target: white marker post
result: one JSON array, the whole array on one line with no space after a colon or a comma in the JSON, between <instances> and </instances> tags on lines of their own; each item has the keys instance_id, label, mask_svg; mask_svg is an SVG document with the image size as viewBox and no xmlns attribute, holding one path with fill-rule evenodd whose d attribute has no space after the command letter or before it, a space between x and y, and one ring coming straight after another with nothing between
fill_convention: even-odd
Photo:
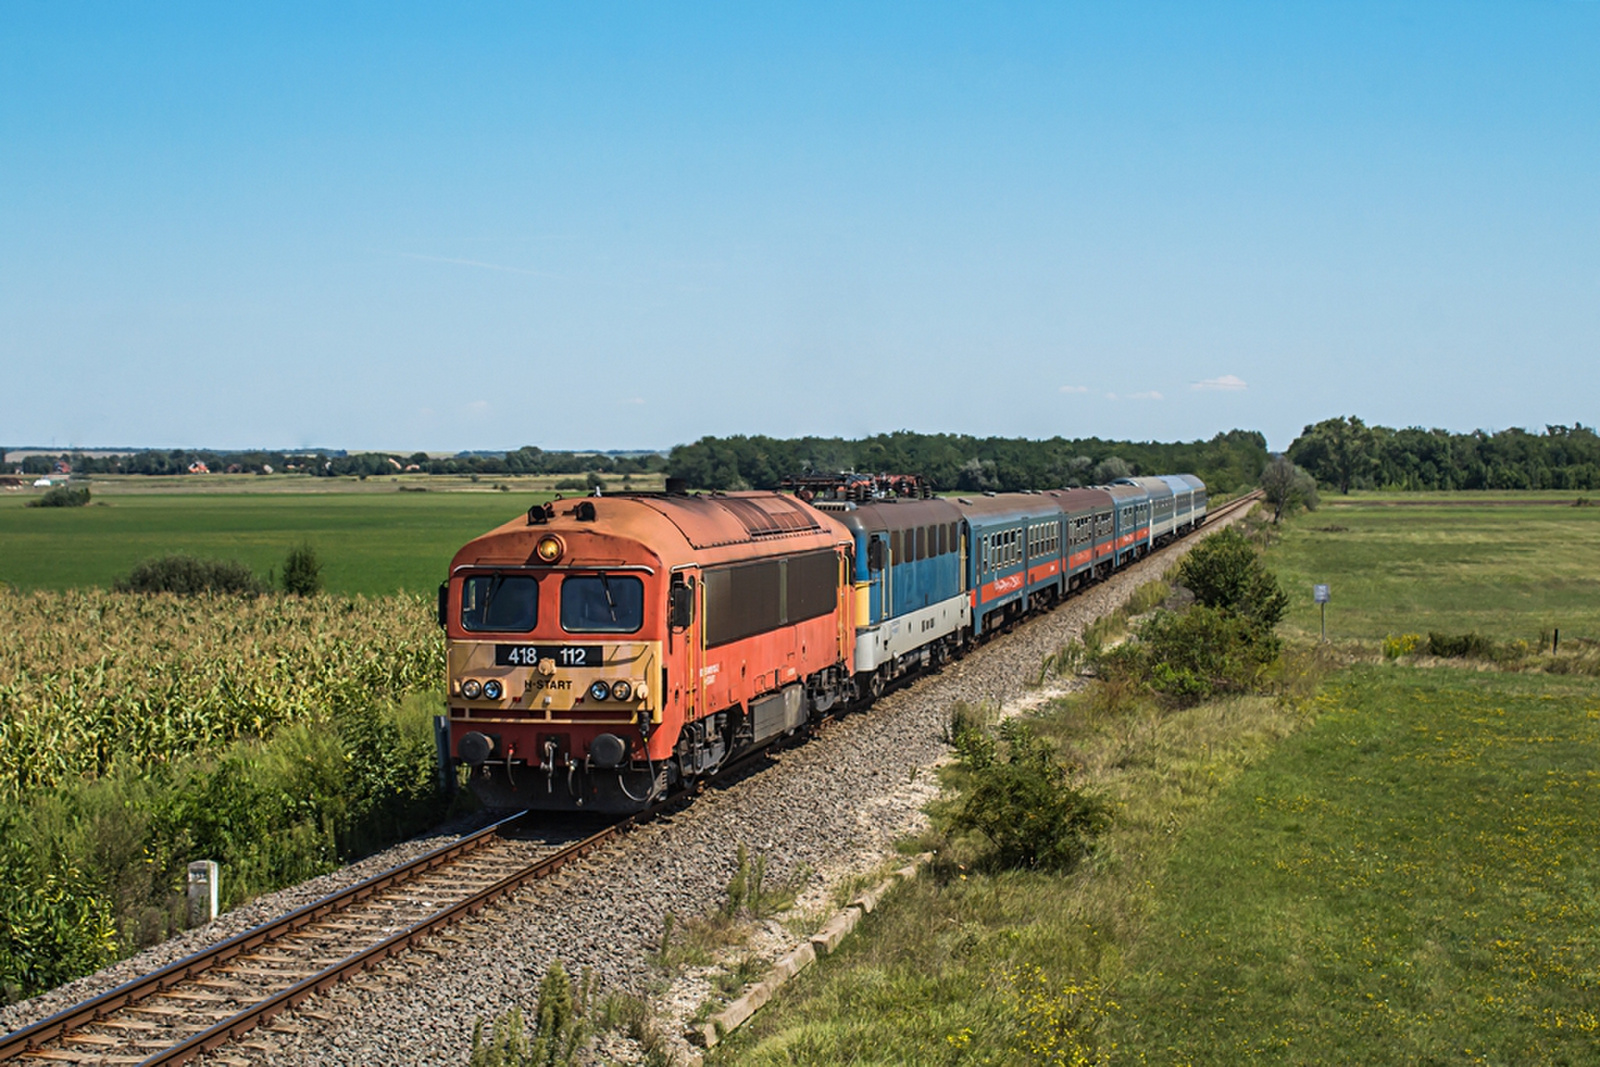
<instances>
[{"instance_id":1,"label":"white marker post","mask_svg":"<svg viewBox=\"0 0 1600 1067\"><path fill-rule=\"evenodd\" d=\"M1326 606L1330 599L1330 586L1326 584L1314 584L1314 602L1321 606L1321 641L1326 643Z\"/></svg>"},{"instance_id":2,"label":"white marker post","mask_svg":"<svg viewBox=\"0 0 1600 1067\"><path fill-rule=\"evenodd\" d=\"M187 890L189 927L204 925L214 920L218 912L219 868L217 861L192 861L188 866Z\"/></svg>"}]
</instances>

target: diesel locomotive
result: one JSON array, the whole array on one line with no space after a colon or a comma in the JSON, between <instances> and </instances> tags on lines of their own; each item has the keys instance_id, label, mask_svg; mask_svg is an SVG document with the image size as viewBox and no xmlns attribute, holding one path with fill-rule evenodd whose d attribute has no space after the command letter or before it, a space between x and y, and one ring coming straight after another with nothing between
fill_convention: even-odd
<instances>
[{"instance_id":1,"label":"diesel locomotive","mask_svg":"<svg viewBox=\"0 0 1600 1067\"><path fill-rule=\"evenodd\" d=\"M1205 522L1205 485L1191 475L1172 475L1093 488L935 498L914 477L807 479L793 492L623 494L560 500L539 506L460 548L438 598L447 643L448 734L440 748L450 774L465 764L474 790L490 806L628 813L717 772L732 758L794 732L838 705L869 703L897 678L935 665Z\"/></svg>"}]
</instances>

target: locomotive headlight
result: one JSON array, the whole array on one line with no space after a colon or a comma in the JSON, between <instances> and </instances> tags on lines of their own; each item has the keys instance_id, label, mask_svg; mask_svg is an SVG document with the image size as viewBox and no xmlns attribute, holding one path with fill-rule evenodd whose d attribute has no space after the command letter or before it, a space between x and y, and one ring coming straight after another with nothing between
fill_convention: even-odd
<instances>
[{"instance_id":1,"label":"locomotive headlight","mask_svg":"<svg viewBox=\"0 0 1600 1067\"><path fill-rule=\"evenodd\" d=\"M633 694L633 689L630 683L624 680L620 680L613 683L611 687L611 698L618 701L625 701L630 699Z\"/></svg>"},{"instance_id":2,"label":"locomotive headlight","mask_svg":"<svg viewBox=\"0 0 1600 1067\"><path fill-rule=\"evenodd\" d=\"M564 546L561 540L553 535L547 535L538 541L536 548L536 556L543 563L552 564L560 558L564 550Z\"/></svg>"},{"instance_id":3,"label":"locomotive headlight","mask_svg":"<svg viewBox=\"0 0 1600 1067\"><path fill-rule=\"evenodd\" d=\"M484 697L491 700L497 700L502 697L504 690L502 683L498 680L489 680L483 684L482 692Z\"/></svg>"},{"instance_id":4,"label":"locomotive headlight","mask_svg":"<svg viewBox=\"0 0 1600 1067\"><path fill-rule=\"evenodd\" d=\"M596 701L603 701L611 697L612 691L610 686L605 680L596 680L589 688L588 693L591 698Z\"/></svg>"},{"instance_id":5,"label":"locomotive headlight","mask_svg":"<svg viewBox=\"0 0 1600 1067\"><path fill-rule=\"evenodd\" d=\"M481 695L483 687L479 681L475 679L467 679L462 683L461 688L462 695L468 699L477 699Z\"/></svg>"}]
</instances>

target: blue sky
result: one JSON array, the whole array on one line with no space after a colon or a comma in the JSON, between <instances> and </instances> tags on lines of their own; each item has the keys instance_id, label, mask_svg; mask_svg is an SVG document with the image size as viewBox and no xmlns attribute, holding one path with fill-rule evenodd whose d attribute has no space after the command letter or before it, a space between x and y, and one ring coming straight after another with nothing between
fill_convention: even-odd
<instances>
[{"instance_id":1,"label":"blue sky","mask_svg":"<svg viewBox=\"0 0 1600 1067\"><path fill-rule=\"evenodd\" d=\"M6 444L431 449L663 447L713 433L858 435L901 428L982 434L1189 439L1236 427L1259 429L1280 449L1308 422L1340 414L1460 430L1600 420L1600 3L860 5L645 4L491 5L86 5L0 0L0 441Z\"/></svg>"}]
</instances>

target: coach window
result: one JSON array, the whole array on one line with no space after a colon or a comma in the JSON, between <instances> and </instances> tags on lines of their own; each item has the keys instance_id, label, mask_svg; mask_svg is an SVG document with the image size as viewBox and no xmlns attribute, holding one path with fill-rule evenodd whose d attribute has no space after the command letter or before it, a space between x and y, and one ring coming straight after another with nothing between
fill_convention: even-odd
<instances>
[{"instance_id":1,"label":"coach window","mask_svg":"<svg viewBox=\"0 0 1600 1067\"><path fill-rule=\"evenodd\" d=\"M892 565L898 565L904 561L904 557L902 551L902 540L901 531L897 530L892 530L890 534Z\"/></svg>"},{"instance_id":2,"label":"coach window","mask_svg":"<svg viewBox=\"0 0 1600 1067\"><path fill-rule=\"evenodd\" d=\"M501 574L470 575L463 583L461 601L461 625L468 631L512 632L529 632L536 626L538 614L538 580L531 576Z\"/></svg>"},{"instance_id":3,"label":"coach window","mask_svg":"<svg viewBox=\"0 0 1600 1067\"><path fill-rule=\"evenodd\" d=\"M639 577L601 573L595 576L568 576L563 580L561 590L561 622L563 630L570 633L631 633L641 629L643 618L643 584Z\"/></svg>"}]
</instances>

